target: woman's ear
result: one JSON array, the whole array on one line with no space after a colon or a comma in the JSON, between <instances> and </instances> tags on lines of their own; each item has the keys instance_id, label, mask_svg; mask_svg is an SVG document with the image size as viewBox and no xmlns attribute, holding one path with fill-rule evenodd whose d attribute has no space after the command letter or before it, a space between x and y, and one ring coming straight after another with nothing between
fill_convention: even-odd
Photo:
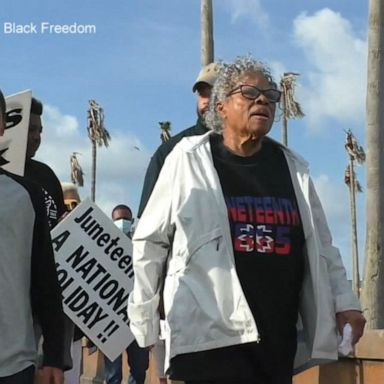
<instances>
[{"instance_id":1,"label":"woman's ear","mask_svg":"<svg viewBox=\"0 0 384 384\"><path fill-rule=\"evenodd\" d=\"M216 111L221 118L222 119L224 119L226 114L225 113L225 106L223 102L221 101L220 101L216 103Z\"/></svg>"}]
</instances>

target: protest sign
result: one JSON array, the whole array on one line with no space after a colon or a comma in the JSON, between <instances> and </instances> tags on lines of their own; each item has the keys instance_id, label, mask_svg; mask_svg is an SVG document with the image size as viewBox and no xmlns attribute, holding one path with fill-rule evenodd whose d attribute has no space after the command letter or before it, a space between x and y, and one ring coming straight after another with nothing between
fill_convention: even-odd
<instances>
[{"instance_id":1,"label":"protest sign","mask_svg":"<svg viewBox=\"0 0 384 384\"><path fill-rule=\"evenodd\" d=\"M24 175L24 170L26 150L28 134L30 112L32 93L29 89L22 92L6 97L6 126L4 136L0 138L0 166L10 172L20 175Z\"/></svg>"},{"instance_id":2,"label":"protest sign","mask_svg":"<svg viewBox=\"0 0 384 384\"><path fill-rule=\"evenodd\" d=\"M133 287L132 244L130 239L114 225L112 221L93 203L88 198L78 206L58 225L53 229L51 233L59 281L62 287L64 311L71 319L98 347L110 360L114 360L134 339L128 327L127 303L129 293Z\"/></svg>"}]
</instances>

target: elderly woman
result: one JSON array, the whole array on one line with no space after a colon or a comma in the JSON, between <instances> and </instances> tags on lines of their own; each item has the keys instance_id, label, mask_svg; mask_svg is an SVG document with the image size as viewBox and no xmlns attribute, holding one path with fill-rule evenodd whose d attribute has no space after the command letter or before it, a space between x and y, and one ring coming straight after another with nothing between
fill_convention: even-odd
<instances>
[{"instance_id":1,"label":"elderly woman","mask_svg":"<svg viewBox=\"0 0 384 384\"><path fill-rule=\"evenodd\" d=\"M164 285L164 300L168 372L171 378L193 383L236 383L291 384L294 367L299 369L311 361L337 359L337 328L340 332L348 321L352 326L354 343L362 336L365 321L357 299L351 291L338 250L333 246L322 208L308 173L307 163L298 155L267 137L274 120L276 106L281 96L267 67L248 56L229 64L222 64L212 94L206 121L212 131L203 136L184 138L168 157L134 236L134 260L135 282L128 306L132 330L140 346L150 346L157 341L159 330L158 298ZM301 330L298 344L297 323Z\"/></svg>"}]
</instances>

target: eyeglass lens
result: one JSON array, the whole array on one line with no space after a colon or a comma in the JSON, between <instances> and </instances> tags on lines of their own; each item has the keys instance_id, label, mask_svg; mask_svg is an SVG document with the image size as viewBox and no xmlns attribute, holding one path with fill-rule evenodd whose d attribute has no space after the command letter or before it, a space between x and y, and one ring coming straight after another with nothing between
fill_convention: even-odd
<instances>
[{"instance_id":1,"label":"eyeglass lens","mask_svg":"<svg viewBox=\"0 0 384 384\"><path fill-rule=\"evenodd\" d=\"M278 102L280 99L280 95L281 95L280 91L279 91L275 89L270 89L262 90L257 88L253 86L245 85L240 85L240 90L243 96L249 99L254 100L260 96L260 94L263 94L269 101L274 102Z\"/></svg>"}]
</instances>

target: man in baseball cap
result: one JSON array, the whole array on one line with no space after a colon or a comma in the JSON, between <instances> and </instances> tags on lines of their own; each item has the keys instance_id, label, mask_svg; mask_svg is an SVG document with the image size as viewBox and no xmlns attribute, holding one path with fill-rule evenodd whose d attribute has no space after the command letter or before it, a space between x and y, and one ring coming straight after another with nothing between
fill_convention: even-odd
<instances>
[{"instance_id":1,"label":"man in baseball cap","mask_svg":"<svg viewBox=\"0 0 384 384\"><path fill-rule=\"evenodd\" d=\"M201 135L208 131L204 121L203 117L208 108L211 91L218 74L218 64L214 63L210 63L201 69L193 86L192 91L197 95L197 112L198 118L196 124L182 131L165 142L161 144L152 157L146 172L141 198L140 204L137 216L140 217L148 201L157 180L162 167L167 156L181 139L188 136ZM167 381L164 371L164 340L159 340L153 351L156 359L157 371L160 384L166 383Z\"/></svg>"},{"instance_id":2,"label":"man in baseball cap","mask_svg":"<svg viewBox=\"0 0 384 384\"><path fill-rule=\"evenodd\" d=\"M192 90L196 93L197 97L197 111L199 118L202 118L207 110L209 105L209 100L212 88L217 77L218 71L218 64L214 63L211 63L206 66L202 68L193 86ZM200 133L192 132L192 134L188 135L184 135L181 137L188 136L195 135ZM207 130L204 125L204 129L201 133L205 133ZM199 119L196 125L196 127L199 123Z\"/></svg>"},{"instance_id":3,"label":"man in baseball cap","mask_svg":"<svg viewBox=\"0 0 384 384\"><path fill-rule=\"evenodd\" d=\"M209 130L205 125L203 117L208 108L211 91L218 74L219 65L216 63L210 63L202 68L193 86L192 91L196 93L197 97L197 110L198 118L196 124L182 131L163 144L158 148L152 157L146 173L141 198L140 204L137 216L140 217L145 207L155 185L161 169L167 156L178 142L184 137L204 134Z\"/></svg>"},{"instance_id":4,"label":"man in baseball cap","mask_svg":"<svg viewBox=\"0 0 384 384\"><path fill-rule=\"evenodd\" d=\"M192 90L194 92L202 85L206 84L210 86L212 88L217 77L218 71L218 67L219 67L217 63L211 63L204 67L203 67L199 73L195 83L194 84Z\"/></svg>"}]
</instances>

